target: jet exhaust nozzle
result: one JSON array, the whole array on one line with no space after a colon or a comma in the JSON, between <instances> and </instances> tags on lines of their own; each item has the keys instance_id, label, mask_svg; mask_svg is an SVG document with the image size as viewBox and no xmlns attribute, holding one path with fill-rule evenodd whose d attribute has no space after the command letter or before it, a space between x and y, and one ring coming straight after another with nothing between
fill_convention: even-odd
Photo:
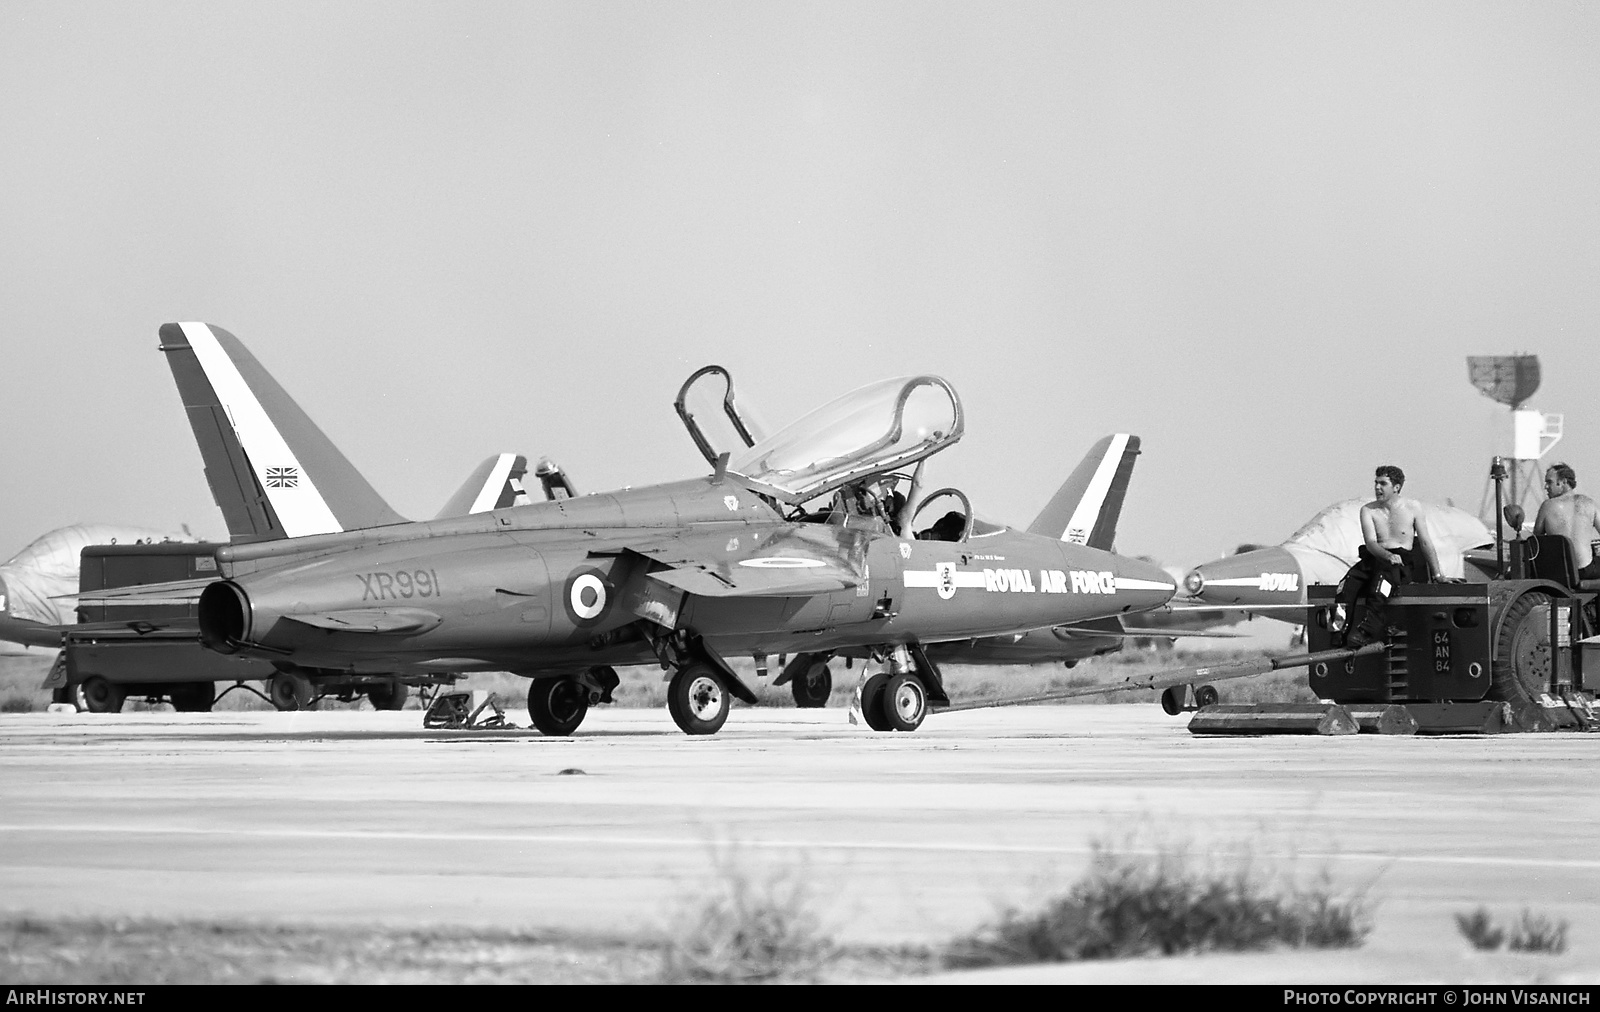
<instances>
[{"instance_id":1,"label":"jet exhaust nozzle","mask_svg":"<svg viewBox=\"0 0 1600 1012\"><path fill-rule=\"evenodd\" d=\"M251 631L251 608L248 596L243 589L231 581L219 581L208 586L202 591L198 605L198 618L202 643L211 650L226 654L236 653L247 640Z\"/></svg>"}]
</instances>

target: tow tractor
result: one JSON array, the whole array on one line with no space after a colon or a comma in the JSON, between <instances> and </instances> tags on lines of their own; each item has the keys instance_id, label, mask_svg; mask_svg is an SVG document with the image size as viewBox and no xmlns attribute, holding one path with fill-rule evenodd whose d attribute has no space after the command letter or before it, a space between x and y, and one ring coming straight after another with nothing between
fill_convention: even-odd
<instances>
[{"instance_id":1,"label":"tow tractor","mask_svg":"<svg viewBox=\"0 0 1600 1012\"><path fill-rule=\"evenodd\" d=\"M995 702L944 707L944 711L1033 703L1131 689L1163 689L1162 706L1171 715L1191 711L1190 732L1203 735L1310 733L1448 734L1600 729L1600 712L1588 680L1600 686L1600 581L1580 581L1569 540L1549 534L1508 540L1500 529L1493 554L1476 558L1473 582L1403 585L1383 611L1388 628L1382 641L1348 649L1333 624L1334 586L1308 587L1307 654L1160 671L1113 685L1061 691ZM1212 682L1298 667L1308 668L1308 683L1320 702L1300 704L1223 704ZM1520 506L1499 510L1510 530L1519 532L1526 517ZM1491 473L1498 494L1506 472L1498 459Z\"/></svg>"}]
</instances>

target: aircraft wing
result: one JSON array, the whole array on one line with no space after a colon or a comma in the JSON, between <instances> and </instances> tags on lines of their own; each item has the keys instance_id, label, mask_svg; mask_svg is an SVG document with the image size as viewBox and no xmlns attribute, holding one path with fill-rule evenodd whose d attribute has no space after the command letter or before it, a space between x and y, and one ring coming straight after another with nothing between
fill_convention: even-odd
<instances>
[{"instance_id":1,"label":"aircraft wing","mask_svg":"<svg viewBox=\"0 0 1600 1012\"><path fill-rule=\"evenodd\" d=\"M63 627L44 624L25 619L15 618L9 615L0 614L0 639L31 646L50 647L60 647Z\"/></svg>"},{"instance_id":2,"label":"aircraft wing","mask_svg":"<svg viewBox=\"0 0 1600 1012\"><path fill-rule=\"evenodd\" d=\"M1250 634L1217 630L1192 630L1153 628L1139 628L1129 627L1124 629L1120 635L1127 637L1144 637L1169 639L1182 638L1249 638ZM1103 632L1096 635L1109 635Z\"/></svg>"},{"instance_id":3,"label":"aircraft wing","mask_svg":"<svg viewBox=\"0 0 1600 1012\"><path fill-rule=\"evenodd\" d=\"M864 562L857 562L830 536L786 532L775 537L731 527L692 533L663 542L630 545L626 551L648 561L647 578L663 586L706 597L784 597L807 596L854 588L864 580Z\"/></svg>"},{"instance_id":4,"label":"aircraft wing","mask_svg":"<svg viewBox=\"0 0 1600 1012\"><path fill-rule=\"evenodd\" d=\"M662 570L648 574L650 579L695 595L710 597L778 597L807 596L856 587L858 580L852 574L834 569L830 571L823 568L787 568L729 567L707 568L694 567Z\"/></svg>"},{"instance_id":5,"label":"aircraft wing","mask_svg":"<svg viewBox=\"0 0 1600 1012\"><path fill-rule=\"evenodd\" d=\"M326 631L392 635L421 633L433 629L441 623L441 617L433 612L414 608L377 608L373 609L350 609L335 611L287 615L287 620Z\"/></svg>"}]
</instances>

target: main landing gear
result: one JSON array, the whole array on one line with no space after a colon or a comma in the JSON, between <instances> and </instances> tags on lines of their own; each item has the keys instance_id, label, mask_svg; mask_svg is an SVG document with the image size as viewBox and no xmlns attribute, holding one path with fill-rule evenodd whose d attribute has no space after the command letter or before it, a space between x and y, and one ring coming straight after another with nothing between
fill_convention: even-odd
<instances>
[{"instance_id":1,"label":"main landing gear","mask_svg":"<svg viewBox=\"0 0 1600 1012\"><path fill-rule=\"evenodd\" d=\"M613 692L621 681L615 670L609 666L597 666L576 674L551 677L535 677L529 685L528 706L532 722L537 729L547 736L568 736L574 733L585 717L591 705L613 702Z\"/></svg>"},{"instance_id":2,"label":"main landing gear","mask_svg":"<svg viewBox=\"0 0 1600 1012\"><path fill-rule=\"evenodd\" d=\"M679 669L669 682L667 695L668 709L674 721L683 732L690 735L708 735L716 733L726 721L731 704L731 698L716 671L708 664L692 663Z\"/></svg>"}]
</instances>

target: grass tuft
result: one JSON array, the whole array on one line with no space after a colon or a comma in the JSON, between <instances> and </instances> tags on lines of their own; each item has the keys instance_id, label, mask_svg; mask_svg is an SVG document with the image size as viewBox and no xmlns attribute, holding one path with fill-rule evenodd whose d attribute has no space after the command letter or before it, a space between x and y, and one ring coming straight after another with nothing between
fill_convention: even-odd
<instances>
[{"instance_id":1,"label":"grass tuft","mask_svg":"<svg viewBox=\"0 0 1600 1012\"><path fill-rule=\"evenodd\" d=\"M1565 920L1557 921L1543 915L1536 915L1525 909L1511 931L1507 946L1512 951L1558 954L1566 950L1569 924Z\"/></svg>"},{"instance_id":2,"label":"grass tuft","mask_svg":"<svg viewBox=\"0 0 1600 1012\"><path fill-rule=\"evenodd\" d=\"M1481 907L1469 914L1458 913L1454 915L1459 932L1478 950L1496 951L1504 944L1510 951L1558 954L1566 951L1569 926L1566 920L1561 921L1524 909L1516 922L1507 929L1496 924L1486 907Z\"/></svg>"},{"instance_id":3,"label":"grass tuft","mask_svg":"<svg viewBox=\"0 0 1600 1012\"><path fill-rule=\"evenodd\" d=\"M1482 906L1470 914L1457 913L1453 915L1459 931L1475 949L1487 951L1499 950L1505 939L1505 931L1495 925L1489 911Z\"/></svg>"},{"instance_id":4,"label":"grass tuft","mask_svg":"<svg viewBox=\"0 0 1600 1012\"><path fill-rule=\"evenodd\" d=\"M1365 894L1338 892L1325 872L1305 888L1260 871L1249 863L1225 872L1195 868L1184 851L1165 847L1152 856L1123 855L1098 842L1089 871L1065 893L1033 912L1007 911L997 923L951 944L945 955L946 966L961 968L1203 952L1263 950L1283 946L1298 948L1357 947L1372 929Z\"/></svg>"},{"instance_id":5,"label":"grass tuft","mask_svg":"<svg viewBox=\"0 0 1600 1012\"><path fill-rule=\"evenodd\" d=\"M814 897L799 868L756 874L729 854L713 854L714 873L697 886L709 885L710 895L696 896L678 918L663 946L661 980L667 983L754 983L816 980L838 953L838 948L813 909Z\"/></svg>"}]
</instances>

